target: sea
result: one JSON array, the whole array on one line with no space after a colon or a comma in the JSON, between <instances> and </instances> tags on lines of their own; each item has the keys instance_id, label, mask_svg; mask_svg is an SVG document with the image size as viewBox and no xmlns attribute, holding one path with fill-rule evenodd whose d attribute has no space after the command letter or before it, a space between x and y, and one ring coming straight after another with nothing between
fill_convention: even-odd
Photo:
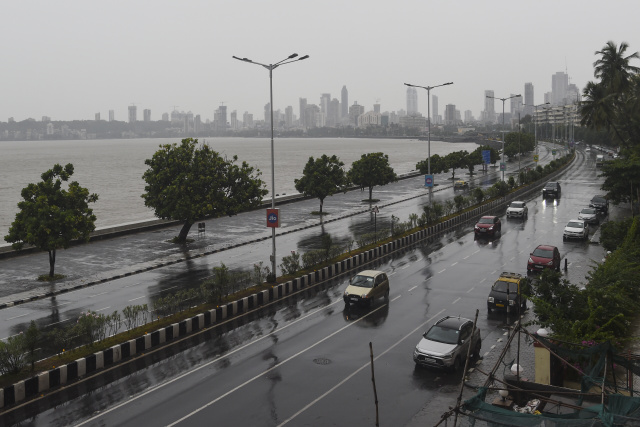
<instances>
[{"instance_id":1,"label":"sea","mask_svg":"<svg viewBox=\"0 0 640 427\"><path fill-rule=\"evenodd\" d=\"M40 181L42 173L50 169L57 163L64 165L70 162L74 167L74 175L70 178L100 197L92 207L97 218L95 227L100 228L155 219L153 211L145 206L141 197L145 185L142 176L147 167L144 163L164 144L180 143L180 138L151 138L147 139L25 141L0 141L0 236L4 237L16 215L22 191L28 184ZM388 155L390 164L398 175L416 170L416 163L427 158L428 142L416 139L335 138L276 138L274 142L275 174L275 194L295 194L294 180L301 177L304 166L310 157L316 158L324 154L329 156L336 155L345 165L345 170L349 169L352 163L366 153L381 152ZM271 146L269 138L228 138L200 138L221 155L231 158L236 155L240 163L244 161L260 170L267 189L271 192ZM470 142L445 142L431 140L431 155L438 154L442 156L454 151L464 150L471 151L477 149L477 144Z\"/></svg>"}]
</instances>

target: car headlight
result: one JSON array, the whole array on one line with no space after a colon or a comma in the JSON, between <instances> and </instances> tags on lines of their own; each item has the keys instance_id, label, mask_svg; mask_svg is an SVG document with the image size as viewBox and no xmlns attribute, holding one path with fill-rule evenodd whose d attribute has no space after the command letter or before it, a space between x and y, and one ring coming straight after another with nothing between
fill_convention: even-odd
<instances>
[{"instance_id":1,"label":"car headlight","mask_svg":"<svg viewBox=\"0 0 640 427\"><path fill-rule=\"evenodd\" d=\"M453 353L447 353L449 354L446 354L441 358L446 359L451 359L453 357Z\"/></svg>"},{"instance_id":2,"label":"car headlight","mask_svg":"<svg viewBox=\"0 0 640 427\"><path fill-rule=\"evenodd\" d=\"M489 230L491 230L495 227L491 226L490 225Z\"/></svg>"},{"instance_id":3,"label":"car headlight","mask_svg":"<svg viewBox=\"0 0 640 427\"><path fill-rule=\"evenodd\" d=\"M509 305L512 306L515 304L515 300L509 300Z\"/></svg>"},{"instance_id":4,"label":"car headlight","mask_svg":"<svg viewBox=\"0 0 640 427\"><path fill-rule=\"evenodd\" d=\"M528 259L528 263L532 263L533 265L534 262L531 257Z\"/></svg>"},{"instance_id":5,"label":"car headlight","mask_svg":"<svg viewBox=\"0 0 640 427\"><path fill-rule=\"evenodd\" d=\"M362 296L362 298L367 298L367 294L363 293Z\"/></svg>"},{"instance_id":6,"label":"car headlight","mask_svg":"<svg viewBox=\"0 0 640 427\"><path fill-rule=\"evenodd\" d=\"M547 265L552 265L553 264L553 260L549 260L551 261L547 262Z\"/></svg>"},{"instance_id":7,"label":"car headlight","mask_svg":"<svg viewBox=\"0 0 640 427\"><path fill-rule=\"evenodd\" d=\"M346 291L344 291L344 296L349 296L349 293Z\"/></svg>"},{"instance_id":8,"label":"car headlight","mask_svg":"<svg viewBox=\"0 0 640 427\"><path fill-rule=\"evenodd\" d=\"M488 302L490 303L494 303L494 297L488 297Z\"/></svg>"}]
</instances>

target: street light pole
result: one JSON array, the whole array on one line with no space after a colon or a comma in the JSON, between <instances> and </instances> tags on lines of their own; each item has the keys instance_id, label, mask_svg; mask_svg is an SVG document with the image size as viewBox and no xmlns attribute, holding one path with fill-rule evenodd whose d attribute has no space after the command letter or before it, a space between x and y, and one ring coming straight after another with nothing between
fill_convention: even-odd
<instances>
[{"instance_id":1,"label":"street light pole","mask_svg":"<svg viewBox=\"0 0 640 427\"><path fill-rule=\"evenodd\" d=\"M298 57L298 53L293 53L286 58L273 64L264 64L253 61L247 58L232 57L237 60L253 64L259 65L269 70L270 106L271 128L271 139L270 143L271 157L271 208L275 210L275 177L274 154L274 125L273 114L274 110L273 105L273 81L272 74L273 70L279 66L307 59L309 55ZM276 272L276 226L272 227L272 245L271 266L271 272L275 278Z\"/></svg>"},{"instance_id":2,"label":"street light pole","mask_svg":"<svg viewBox=\"0 0 640 427\"><path fill-rule=\"evenodd\" d=\"M520 97L522 96L519 93L518 95L514 95L507 98L500 98L487 95L486 97L488 98L501 100L503 104L503 124L502 135L503 133L502 142L502 159L501 170L503 167L506 169L504 149L505 147L505 134L504 136L505 128L505 111L504 113L505 107L505 101L513 98ZM505 174L505 170L502 170L502 179L504 182L505 178L504 176Z\"/></svg>"},{"instance_id":3,"label":"street light pole","mask_svg":"<svg viewBox=\"0 0 640 427\"><path fill-rule=\"evenodd\" d=\"M428 123L428 155L427 162L428 170L427 174L431 176L430 161L430 133L431 127L432 121L431 123L430 108L430 90L434 88L453 84L453 82L448 82L443 84L432 86L422 86L405 83L403 84L409 87L423 88L423 89L427 90L428 96L428 115L427 119ZM432 185L429 188L429 201L431 201L432 195Z\"/></svg>"},{"instance_id":4,"label":"street light pole","mask_svg":"<svg viewBox=\"0 0 640 427\"><path fill-rule=\"evenodd\" d=\"M534 135L535 151L535 155L538 156L538 150L537 129L537 125L538 117L537 108L541 106L550 104L550 102L544 102L546 103L536 105L532 105L522 104L529 107L534 107Z\"/></svg>"}]
</instances>

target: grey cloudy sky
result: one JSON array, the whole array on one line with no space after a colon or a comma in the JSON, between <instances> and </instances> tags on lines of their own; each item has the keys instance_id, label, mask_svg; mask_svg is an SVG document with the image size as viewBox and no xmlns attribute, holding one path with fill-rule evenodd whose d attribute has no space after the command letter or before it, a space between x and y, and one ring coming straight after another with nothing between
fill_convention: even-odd
<instances>
[{"instance_id":1,"label":"grey cloudy sky","mask_svg":"<svg viewBox=\"0 0 640 427\"><path fill-rule=\"evenodd\" d=\"M485 89L493 89L497 98L524 92L524 82L534 83L536 104L543 102L543 93L551 90L551 74L567 69L572 83L581 88L593 77L594 52L610 40L629 43L631 52L640 51L640 31L637 26L640 1L602 0L471 1L291 0L121 0L100 2L81 0L3 2L0 35L3 42L0 87L0 120L50 117L54 120L92 119L99 111L105 120L112 108L118 120L126 120L128 104L136 103L140 120L144 109L149 108L155 121L174 107L212 120L214 111L222 102L241 116L246 110L259 120L269 97L268 70L232 59L232 54L267 63L276 62L292 53L311 55L307 60L274 70L274 107L281 110L291 104L297 116L300 96L317 105L323 92L339 99L343 84L349 89L349 105L356 101L369 111L377 98L385 111L406 109L404 82L427 86L453 81L454 85L433 90L439 98L441 115L446 104L455 104L460 111L470 109L477 118L483 107ZM427 115L426 90L419 93L419 110Z\"/></svg>"}]
</instances>

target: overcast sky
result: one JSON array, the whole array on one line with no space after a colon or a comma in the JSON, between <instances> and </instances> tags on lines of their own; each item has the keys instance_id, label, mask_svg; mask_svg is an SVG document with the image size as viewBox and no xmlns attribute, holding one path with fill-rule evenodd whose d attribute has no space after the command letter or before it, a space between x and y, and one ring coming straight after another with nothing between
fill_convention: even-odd
<instances>
[{"instance_id":1,"label":"overcast sky","mask_svg":"<svg viewBox=\"0 0 640 427\"><path fill-rule=\"evenodd\" d=\"M272 64L294 53L311 55L309 59L278 68L273 72L274 107L283 111L290 104L298 117L298 98L305 97L309 103L319 104L322 92L339 99L343 84L348 88L350 105L357 101L368 111L378 98L383 111L406 109L406 82L429 87L453 80L454 85L432 90L439 97L440 115L451 102L462 112L469 109L477 119L484 104L484 90L493 89L497 98L524 92L524 82L533 82L536 103L543 103L543 94L551 90L551 74L567 70L571 81L581 89L593 76L594 53L609 41L629 43L629 53L640 51L640 0L609 0L464 1L298 0L149 0L71 1L3 1L1 35L0 121L50 118L54 120L92 120L98 111L104 120L113 108L116 120L127 120L127 107L134 103L142 120L142 109L151 109L152 121L175 109L200 114L203 120L213 119L214 110L223 103L240 118L246 110L260 120L269 97L268 70L232 59L232 55ZM426 116L427 107L426 90L418 91L419 110ZM497 101L496 112L503 107Z\"/></svg>"}]
</instances>

